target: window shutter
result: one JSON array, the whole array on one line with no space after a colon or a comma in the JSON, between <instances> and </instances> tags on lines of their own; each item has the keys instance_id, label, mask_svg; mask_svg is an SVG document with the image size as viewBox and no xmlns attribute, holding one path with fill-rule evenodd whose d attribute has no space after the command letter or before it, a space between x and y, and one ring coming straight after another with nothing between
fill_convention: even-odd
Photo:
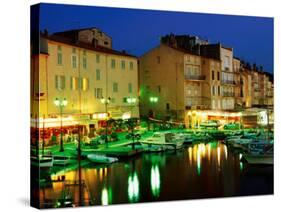
<instances>
[{"instance_id":1,"label":"window shutter","mask_svg":"<svg viewBox=\"0 0 281 212\"><path fill-rule=\"evenodd\" d=\"M61 89L65 89L65 76L61 76L61 82L62 80L61 85Z\"/></svg>"},{"instance_id":2,"label":"window shutter","mask_svg":"<svg viewBox=\"0 0 281 212\"><path fill-rule=\"evenodd\" d=\"M58 89L58 76L56 74L55 79L55 88Z\"/></svg>"}]
</instances>

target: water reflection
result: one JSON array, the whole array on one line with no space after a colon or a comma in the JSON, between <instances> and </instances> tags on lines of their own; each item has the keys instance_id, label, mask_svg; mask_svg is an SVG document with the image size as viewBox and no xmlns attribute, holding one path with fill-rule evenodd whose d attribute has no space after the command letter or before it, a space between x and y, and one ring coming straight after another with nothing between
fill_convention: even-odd
<instances>
[{"instance_id":1,"label":"water reflection","mask_svg":"<svg viewBox=\"0 0 281 212\"><path fill-rule=\"evenodd\" d=\"M104 187L101 194L102 195L101 200L102 205L107 205L112 204L112 191L111 187L108 188Z\"/></svg>"},{"instance_id":2,"label":"water reflection","mask_svg":"<svg viewBox=\"0 0 281 212\"><path fill-rule=\"evenodd\" d=\"M256 180L251 180L257 176L252 175L242 178L247 172L249 167L241 162L242 154L235 154L231 151L223 144L219 142L212 142L208 143L199 143L188 147L182 151L146 154L145 153L140 156L106 166L99 166L92 164L85 166L79 171L78 169L52 172L48 176L52 181L41 186L40 195L41 207L64 207L58 200L65 199L70 200L74 206L79 206L82 199L83 205L108 205L118 203L134 203L132 202L195 198L233 196L241 194L241 190L249 187L262 188L260 193L267 191L271 191L270 182L270 177L263 178L264 185L255 185ZM81 188L77 186L79 182L86 186ZM244 191L249 195L253 191ZM248 182L240 183L241 179ZM81 181L79 181L79 172L81 175Z\"/></svg>"},{"instance_id":3,"label":"water reflection","mask_svg":"<svg viewBox=\"0 0 281 212\"><path fill-rule=\"evenodd\" d=\"M135 173L129 175L128 182L128 194L129 202L137 202L139 199L139 180L136 172L133 172Z\"/></svg>"},{"instance_id":4,"label":"water reflection","mask_svg":"<svg viewBox=\"0 0 281 212\"><path fill-rule=\"evenodd\" d=\"M151 184L151 190L154 197L158 197L160 193L160 177L159 166L157 165L155 165L151 167L151 180L150 178Z\"/></svg>"}]
</instances>

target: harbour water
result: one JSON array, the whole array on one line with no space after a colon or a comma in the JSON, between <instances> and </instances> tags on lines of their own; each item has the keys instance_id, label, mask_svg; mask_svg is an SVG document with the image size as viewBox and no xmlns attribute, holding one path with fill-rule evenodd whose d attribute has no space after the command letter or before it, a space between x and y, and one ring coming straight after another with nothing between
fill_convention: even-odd
<instances>
[{"instance_id":1,"label":"harbour water","mask_svg":"<svg viewBox=\"0 0 281 212\"><path fill-rule=\"evenodd\" d=\"M204 198L225 197L248 195L254 195L273 194L273 166L250 166L245 162L240 162L241 154L233 152L225 145L219 142L212 142L208 143L199 143L192 146L188 146L181 150L168 152L156 153L144 153L138 156L131 158L109 165L82 164L81 168L67 169L63 169L50 172L48 177L52 181L41 186L40 193L40 205L42 208L49 207L62 207L61 198L70 202L64 206L97 205L108 205L112 204L146 202Z\"/></svg>"}]
</instances>

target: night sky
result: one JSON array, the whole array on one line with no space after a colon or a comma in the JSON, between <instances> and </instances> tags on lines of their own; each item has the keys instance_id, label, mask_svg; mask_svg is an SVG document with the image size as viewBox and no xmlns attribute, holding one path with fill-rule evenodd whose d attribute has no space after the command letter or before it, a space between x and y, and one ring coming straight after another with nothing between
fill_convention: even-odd
<instances>
[{"instance_id":1,"label":"night sky","mask_svg":"<svg viewBox=\"0 0 281 212\"><path fill-rule=\"evenodd\" d=\"M97 27L112 37L113 41L113 48L119 50L125 50L129 53L134 55L139 56L159 44L160 37L169 33L180 34L187 34L196 35L204 39L208 39L212 43L220 42L227 47L233 47L235 56L252 63L256 63L263 66L266 71L273 73L273 18L239 16L232 16L189 13L147 10L125 9L87 6L62 5L58 4L41 4L40 12L40 30L47 29L50 33L72 29L92 27Z\"/></svg>"}]
</instances>

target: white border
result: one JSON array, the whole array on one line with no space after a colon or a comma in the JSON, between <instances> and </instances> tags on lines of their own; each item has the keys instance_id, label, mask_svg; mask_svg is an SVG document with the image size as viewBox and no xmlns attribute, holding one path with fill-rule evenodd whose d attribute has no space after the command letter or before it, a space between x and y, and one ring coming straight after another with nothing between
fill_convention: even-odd
<instances>
[{"instance_id":1,"label":"white border","mask_svg":"<svg viewBox=\"0 0 281 212\"><path fill-rule=\"evenodd\" d=\"M30 1L7 1L2 3L1 8L1 48L0 52L1 64L1 75L0 79L1 99L0 121L1 125L0 155L1 167L0 181L1 185L0 190L0 211L34 211L28 206L29 191L29 104L29 5L37 3L39 1L32 0ZM275 82L280 82L280 40L281 36L280 29L280 7L277 0L190 0L118 0L107 1L103 0L58 0L54 1L46 0L43 2L54 3L63 3L85 5L105 6L180 11L243 15L275 17L275 45L274 56ZM231 211L269 211L277 208L278 200L280 197L280 170L279 165L281 152L279 150L280 121L279 108L279 84L275 83L275 139L275 196L269 196L196 200L154 203L112 206L108 207L87 207L79 210L127 211L132 210L137 211L156 210L173 211L177 210L202 211L220 211L224 210Z\"/></svg>"}]
</instances>

